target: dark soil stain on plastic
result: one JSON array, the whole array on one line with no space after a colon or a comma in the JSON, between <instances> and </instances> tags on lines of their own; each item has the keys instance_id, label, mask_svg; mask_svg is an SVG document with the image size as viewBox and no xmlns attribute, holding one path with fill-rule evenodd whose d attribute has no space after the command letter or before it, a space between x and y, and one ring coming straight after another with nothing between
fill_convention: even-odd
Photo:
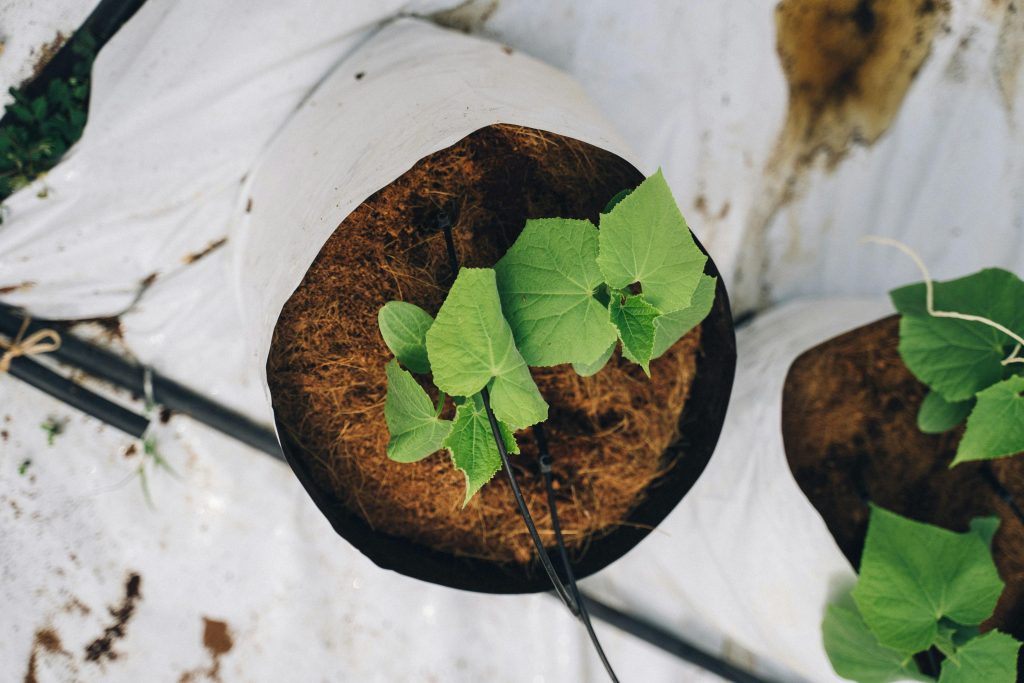
<instances>
[{"instance_id":1,"label":"dark soil stain on plastic","mask_svg":"<svg viewBox=\"0 0 1024 683\"><path fill-rule=\"evenodd\" d=\"M38 660L43 653L69 655L64 649L59 635L51 628L41 628L35 632L32 648L29 657L26 673L24 677L24 683L38 683L37 674Z\"/></svg>"},{"instance_id":2,"label":"dark soil stain on plastic","mask_svg":"<svg viewBox=\"0 0 1024 683\"><path fill-rule=\"evenodd\" d=\"M103 634L85 647L86 660L92 662L117 659L118 655L113 648L117 641L123 639L126 633L126 627L134 614L137 603L141 598L141 576L133 572L126 578L124 589L125 593L121 603L117 606L107 608L114 621L105 628Z\"/></svg>"},{"instance_id":3,"label":"dark soil stain on plastic","mask_svg":"<svg viewBox=\"0 0 1024 683\"><path fill-rule=\"evenodd\" d=\"M888 129L900 108L910 86L929 53L933 39L949 9L948 3L931 0L784 0L776 8L777 50L789 87L789 106L786 125L780 143L787 151L796 155L798 164L806 164L819 154L824 154L830 166L837 164L855 143L871 145Z\"/></svg>"},{"instance_id":4,"label":"dark soil stain on plastic","mask_svg":"<svg viewBox=\"0 0 1024 683\"><path fill-rule=\"evenodd\" d=\"M203 616L203 633L202 642L204 647L210 654L210 663L208 667L200 667L184 673L179 678L178 683L192 683L204 679L221 682L220 673L221 657L233 649L234 643L228 623Z\"/></svg>"},{"instance_id":5,"label":"dark soil stain on plastic","mask_svg":"<svg viewBox=\"0 0 1024 683\"><path fill-rule=\"evenodd\" d=\"M0 296L6 295L20 291L25 291L30 289L37 284L33 281L26 281L18 284L0 287Z\"/></svg>"},{"instance_id":6,"label":"dark soil stain on plastic","mask_svg":"<svg viewBox=\"0 0 1024 683\"><path fill-rule=\"evenodd\" d=\"M747 218L746 230L749 247L736 275L734 290L739 311L760 307L772 301L766 274L772 250L768 249L768 231L776 214L799 193L805 173L823 157L828 170L834 169L856 145L872 145L890 128L911 85L930 53L935 36L942 30L951 7L948 0L783 0L776 7L777 52L788 87L787 119L764 172L764 188ZM798 255L797 234L790 234L788 248L784 244L781 253Z\"/></svg>"},{"instance_id":7,"label":"dark soil stain on plastic","mask_svg":"<svg viewBox=\"0 0 1024 683\"><path fill-rule=\"evenodd\" d=\"M479 32L498 8L500 0L466 0L460 4L450 9L442 10L429 15L428 19L441 26L469 34Z\"/></svg>"},{"instance_id":8,"label":"dark soil stain on plastic","mask_svg":"<svg viewBox=\"0 0 1024 683\"><path fill-rule=\"evenodd\" d=\"M1024 65L1024 4L1019 0L1010 0L1005 7L993 61L993 70L1005 109L1012 115L1020 79L1021 70Z\"/></svg>"},{"instance_id":9,"label":"dark soil stain on plastic","mask_svg":"<svg viewBox=\"0 0 1024 683\"><path fill-rule=\"evenodd\" d=\"M39 76L41 72L68 40L68 36L61 32L57 32L53 40L32 51L32 54L38 54L32 70L32 74L26 82L32 81Z\"/></svg>"},{"instance_id":10,"label":"dark soil stain on plastic","mask_svg":"<svg viewBox=\"0 0 1024 683\"><path fill-rule=\"evenodd\" d=\"M211 242L201 251L186 255L182 261L187 265L192 264L200 260L222 246L227 242L227 238L225 237Z\"/></svg>"},{"instance_id":11,"label":"dark soil stain on plastic","mask_svg":"<svg viewBox=\"0 0 1024 683\"><path fill-rule=\"evenodd\" d=\"M118 316L106 316L108 317L90 318L82 319L74 321L69 324L69 329L74 329L75 327L93 324L99 327L102 331L104 337L109 341L124 339L124 332L121 320Z\"/></svg>"}]
</instances>

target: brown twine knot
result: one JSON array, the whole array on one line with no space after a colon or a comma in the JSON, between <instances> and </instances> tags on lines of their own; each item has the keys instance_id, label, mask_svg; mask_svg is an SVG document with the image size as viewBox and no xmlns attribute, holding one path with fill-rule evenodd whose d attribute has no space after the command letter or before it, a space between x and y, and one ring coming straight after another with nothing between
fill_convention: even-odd
<instances>
[{"instance_id":1,"label":"brown twine knot","mask_svg":"<svg viewBox=\"0 0 1024 683\"><path fill-rule=\"evenodd\" d=\"M25 318L18 333L11 342L0 340L0 349L6 349L0 359L0 374L7 373L13 360L18 357L35 355L53 352L59 349L61 345L61 338L58 332L52 329L41 329L26 337L24 336L30 322L30 318Z\"/></svg>"}]
</instances>

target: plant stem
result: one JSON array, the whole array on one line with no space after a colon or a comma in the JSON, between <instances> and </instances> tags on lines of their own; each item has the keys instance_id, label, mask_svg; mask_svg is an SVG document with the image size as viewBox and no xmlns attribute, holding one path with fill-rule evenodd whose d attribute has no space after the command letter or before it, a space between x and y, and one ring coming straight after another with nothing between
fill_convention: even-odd
<instances>
[{"instance_id":1,"label":"plant stem","mask_svg":"<svg viewBox=\"0 0 1024 683\"><path fill-rule=\"evenodd\" d=\"M864 238L865 241L893 247L898 249L911 258L923 276L926 292L926 311L933 317L954 319L984 324L1010 337L1017 345L1013 351L1001 362L1002 366L1014 363L1024 363L1024 358L1017 355L1024 342L1023 337L1001 324L985 317L957 312L936 310L934 306L934 283L924 262L914 250L903 242L894 239L871 235Z\"/></svg>"}]
</instances>

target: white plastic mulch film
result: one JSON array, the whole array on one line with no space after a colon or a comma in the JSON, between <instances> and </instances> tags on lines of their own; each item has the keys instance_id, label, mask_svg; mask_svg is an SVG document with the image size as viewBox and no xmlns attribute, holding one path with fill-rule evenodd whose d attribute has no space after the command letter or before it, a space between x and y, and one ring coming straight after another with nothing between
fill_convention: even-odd
<instances>
[{"instance_id":1,"label":"white plastic mulch film","mask_svg":"<svg viewBox=\"0 0 1024 683\"><path fill-rule=\"evenodd\" d=\"M819 639L824 604L853 580L852 571L786 468L779 423L782 380L790 362L807 347L889 312L882 292L917 275L900 254L859 244L868 232L900 237L917 248L940 278L987 266L1024 267L1024 83L1024 13L1012 2L935 2L932 16L912 14L919 2L875 3L859 97L817 103L790 99L788 81L816 77L800 70L800 54L830 35L827 25L792 21L844 3L759 0L705 3L530 0L243 3L236 0L150 0L99 54L85 137L56 169L6 201L0 233L0 299L43 316L77 319L119 315L119 337L90 324L77 330L269 425L263 363L276 314L327 237L350 209L426 155L489 123L505 120L577 137L620 154L647 173L661 165L694 231L715 257L739 310L760 309L810 292L834 298L782 305L740 330L736 387L720 445L702 478L670 517L634 551L585 584L595 594L779 681L835 681ZM154 424L160 450L176 474L145 464L140 444L11 379L0 380L0 681L152 680L154 670L173 680L488 681L601 681L603 674L580 628L551 597L485 597L436 587L381 571L336 536L287 468L179 415ZM13 86L32 70L36 50L87 13L69 3L26 2L0 9L0 76ZM628 636L597 626L623 681L717 680ZM508 44L514 52L412 19L380 23L399 14L424 16ZM925 44L903 62L887 62L919 31ZM809 158L797 140L809 140L825 151ZM42 422L63 425L49 446ZM141 463L153 503L141 491ZM866 301L834 295L872 294Z\"/></svg>"}]
</instances>

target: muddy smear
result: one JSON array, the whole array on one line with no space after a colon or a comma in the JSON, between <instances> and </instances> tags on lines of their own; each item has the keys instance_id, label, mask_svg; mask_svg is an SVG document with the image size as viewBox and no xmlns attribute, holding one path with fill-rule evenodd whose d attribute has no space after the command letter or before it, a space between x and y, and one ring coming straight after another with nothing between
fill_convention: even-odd
<instances>
[{"instance_id":1,"label":"muddy smear","mask_svg":"<svg viewBox=\"0 0 1024 683\"><path fill-rule=\"evenodd\" d=\"M113 648L117 641L125 638L127 625L133 616L137 602L141 599L141 578L139 574L132 572L127 577L124 588L125 593L121 603L115 607L108 607L108 612L114 620L110 625L105 628L103 634L97 638L85 647L86 661L93 662L117 659L118 655Z\"/></svg>"},{"instance_id":2,"label":"muddy smear","mask_svg":"<svg viewBox=\"0 0 1024 683\"><path fill-rule=\"evenodd\" d=\"M67 42L68 36L59 31L55 36L51 42L43 44L31 53L38 54L36 61L32 69L32 74L25 82L25 84L37 78L46 66L63 46Z\"/></svg>"},{"instance_id":3,"label":"muddy smear","mask_svg":"<svg viewBox=\"0 0 1024 683\"><path fill-rule=\"evenodd\" d=\"M38 629L35 633L24 679L24 683L38 683L37 674L38 658L44 653L53 654L58 654L70 657L69 653L64 649L59 635L50 627Z\"/></svg>"},{"instance_id":4,"label":"muddy smear","mask_svg":"<svg viewBox=\"0 0 1024 683\"><path fill-rule=\"evenodd\" d=\"M190 265L202 259L225 244L228 238L224 237L210 242L205 248L197 252L188 254L183 259L183 264Z\"/></svg>"},{"instance_id":5,"label":"muddy smear","mask_svg":"<svg viewBox=\"0 0 1024 683\"><path fill-rule=\"evenodd\" d=\"M200 667L181 674L177 683L195 683L200 680L221 681L220 674L221 657L230 651L234 645L230 629L227 623L223 621L203 617L203 645L210 655L210 664L206 667Z\"/></svg>"},{"instance_id":6,"label":"muddy smear","mask_svg":"<svg viewBox=\"0 0 1024 683\"><path fill-rule=\"evenodd\" d=\"M453 8L436 12L427 16L429 20L443 27L461 31L468 34L479 32L487 21L499 7L499 0L466 0Z\"/></svg>"},{"instance_id":7,"label":"muddy smear","mask_svg":"<svg viewBox=\"0 0 1024 683\"><path fill-rule=\"evenodd\" d=\"M747 245L733 285L740 311L768 304L771 295L766 279L769 258L766 232L777 212L798 194L804 174L823 158L826 169L833 170L856 145L872 145L892 124L910 86L931 51L932 42L949 12L949 0L784 0L776 6L777 53L788 84L789 96L786 122L764 171L765 184L747 219L745 229Z\"/></svg>"},{"instance_id":8,"label":"muddy smear","mask_svg":"<svg viewBox=\"0 0 1024 683\"><path fill-rule=\"evenodd\" d=\"M993 71L1003 104L1008 114L1012 116L1024 58L1024 3L1020 0L1010 0L1005 7L993 61Z\"/></svg>"}]
</instances>

